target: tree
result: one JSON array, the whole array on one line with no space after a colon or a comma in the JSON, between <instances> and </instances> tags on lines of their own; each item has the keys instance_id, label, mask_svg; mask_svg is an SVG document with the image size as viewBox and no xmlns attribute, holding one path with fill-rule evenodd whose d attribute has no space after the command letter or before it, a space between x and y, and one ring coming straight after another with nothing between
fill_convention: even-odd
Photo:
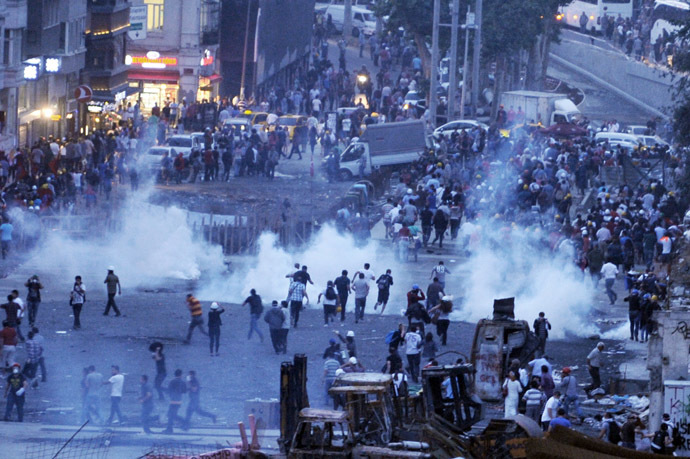
<instances>
[{"instance_id":1,"label":"tree","mask_svg":"<svg viewBox=\"0 0 690 459\"><path fill-rule=\"evenodd\" d=\"M681 47L677 46L673 55L672 62L674 72L673 73L675 81L673 90L675 103L673 110L673 128L676 141L684 145L690 144L690 50L686 46ZM669 39L673 42L686 44L690 42L690 19L684 23L675 23L681 26L674 36Z\"/></svg>"}]
</instances>

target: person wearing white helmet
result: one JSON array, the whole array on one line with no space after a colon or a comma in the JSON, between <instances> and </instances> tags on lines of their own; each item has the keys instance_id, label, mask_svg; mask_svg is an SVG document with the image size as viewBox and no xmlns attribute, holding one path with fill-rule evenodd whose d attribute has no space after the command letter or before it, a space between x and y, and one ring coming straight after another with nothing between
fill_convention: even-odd
<instances>
[{"instance_id":1,"label":"person wearing white helmet","mask_svg":"<svg viewBox=\"0 0 690 459\"><path fill-rule=\"evenodd\" d=\"M360 363L356 357L350 357L340 368L346 373L356 373L365 372L365 367Z\"/></svg>"},{"instance_id":2,"label":"person wearing white helmet","mask_svg":"<svg viewBox=\"0 0 690 459\"><path fill-rule=\"evenodd\" d=\"M220 328L222 324L220 315L226 311L216 302L212 302L208 315L208 329L210 344L209 342L210 354L212 356L219 356L219 350ZM215 355L214 352L214 346L215 348Z\"/></svg>"},{"instance_id":3,"label":"person wearing white helmet","mask_svg":"<svg viewBox=\"0 0 690 459\"><path fill-rule=\"evenodd\" d=\"M121 295L121 287L118 276L114 275L114 267L109 265L108 269L108 273L104 281L107 286L107 293L108 297L107 304L105 310L103 314L105 316L109 315L109 313L111 306L114 311L116 317L122 316L117 306L114 299L116 294Z\"/></svg>"}]
</instances>

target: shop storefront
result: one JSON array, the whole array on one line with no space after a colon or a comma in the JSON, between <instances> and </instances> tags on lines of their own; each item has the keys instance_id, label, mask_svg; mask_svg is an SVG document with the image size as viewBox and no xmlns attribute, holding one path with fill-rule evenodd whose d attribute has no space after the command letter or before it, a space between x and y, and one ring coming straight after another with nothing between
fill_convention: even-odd
<instances>
[{"instance_id":1,"label":"shop storefront","mask_svg":"<svg viewBox=\"0 0 690 459\"><path fill-rule=\"evenodd\" d=\"M111 129L126 124L127 118L127 107L128 103L135 104L138 98L139 89L135 87L131 87L125 85L110 91L95 91L91 101L85 104L86 116L86 123L85 132L89 133L96 129Z\"/></svg>"},{"instance_id":2,"label":"shop storefront","mask_svg":"<svg viewBox=\"0 0 690 459\"><path fill-rule=\"evenodd\" d=\"M177 101L180 87L180 75L178 69L178 58L174 56L166 56L154 51L150 51L143 55L127 55L125 61L130 68L128 75L129 84L130 88L136 88L139 92L140 111L145 115L149 115L156 105L162 108L167 101Z\"/></svg>"}]
</instances>

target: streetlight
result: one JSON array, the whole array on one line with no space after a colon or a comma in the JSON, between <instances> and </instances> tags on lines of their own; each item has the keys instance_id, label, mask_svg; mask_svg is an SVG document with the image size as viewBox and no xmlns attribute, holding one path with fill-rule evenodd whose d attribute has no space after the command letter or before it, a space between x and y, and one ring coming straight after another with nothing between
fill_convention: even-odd
<instances>
[{"instance_id":1,"label":"streetlight","mask_svg":"<svg viewBox=\"0 0 690 459\"><path fill-rule=\"evenodd\" d=\"M54 114L54 110L51 108L50 107L46 107L41 110L42 117L46 119L50 119L53 115Z\"/></svg>"}]
</instances>

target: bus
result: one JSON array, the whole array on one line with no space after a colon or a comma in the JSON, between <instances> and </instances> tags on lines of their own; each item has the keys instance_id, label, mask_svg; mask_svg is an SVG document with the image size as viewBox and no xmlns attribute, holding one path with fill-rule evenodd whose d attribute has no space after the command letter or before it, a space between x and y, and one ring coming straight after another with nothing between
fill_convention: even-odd
<instances>
[{"instance_id":1,"label":"bus","mask_svg":"<svg viewBox=\"0 0 690 459\"><path fill-rule=\"evenodd\" d=\"M633 13L633 0L574 0L567 5L561 7L557 16L557 20L568 26L580 29L580 19L583 12L588 16L588 21L586 27L587 31L591 32L593 28L597 32L602 32L601 27L601 19L605 14L614 19L620 14L623 19L631 18Z\"/></svg>"},{"instance_id":2,"label":"bus","mask_svg":"<svg viewBox=\"0 0 690 459\"><path fill-rule=\"evenodd\" d=\"M655 0L651 19L652 25L650 33L650 41L653 45L660 36L665 43L669 39L672 34L680 29L680 23L686 22L690 17L690 4L682 1L674 0Z\"/></svg>"}]
</instances>

